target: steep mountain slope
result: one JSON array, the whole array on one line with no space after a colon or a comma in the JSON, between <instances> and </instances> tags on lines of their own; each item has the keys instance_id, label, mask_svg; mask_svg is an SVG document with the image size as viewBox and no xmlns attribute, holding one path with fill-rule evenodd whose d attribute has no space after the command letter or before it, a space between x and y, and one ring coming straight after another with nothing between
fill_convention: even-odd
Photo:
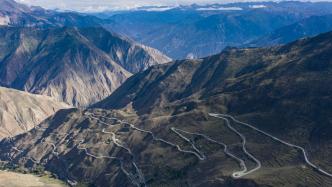
<instances>
[{"instance_id":1,"label":"steep mountain slope","mask_svg":"<svg viewBox=\"0 0 332 187\"><path fill-rule=\"evenodd\" d=\"M123 68L132 73L136 73L144 70L153 65L164 63L171 61L171 59L164 55L162 53L155 49L136 43L133 41L118 34L109 32L103 29L97 28L84 28L81 32L86 38L93 42L98 48L102 50L110 56L112 60L113 60L123 67Z\"/></svg>"},{"instance_id":2,"label":"steep mountain slope","mask_svg":"<svg viewBox=\"0 0 332 187\"><path fill-rule=\"evenodd\" d=\"M0 87L0 139L10 136L14 136L28 131L37 125L42 121L48 117L52 115L60 109L70 108L69 106L63 103L58 102L51 98L46 96L36 95L31 94L23 92L16 90Z\"/></svg>"},{"instance_id":3,"label":"steep mountain slope","mask_svg":"<svg viewBox=\"0 0 332 187\"><path fill-rule=\"evenodd\" d=\"M323 16L313 16L305 19L298 22L278 29L268 35L258 39L250 44L252 46L265 46L288 43L296 40L300 38L318 35L318 34L330 31L332 30L332 15L327 15Z\"/></svg>"},{"instance_id":4,"label":"steep mountain slope","mask_svg":"<svg viewBox=\"0 0 332 187\"><path fill-rule=\"evenodd\" d=\"M331 57L330 53L332 49L331 40L332 32L313 38L300 40L284 46L272 48L229 49L220 54L199 60L176 61L170 64L156 66L132 77L109 97L94 106L106 109L120 109L124 107L131 107L139 114L172 114L175 106L182 105L187 108L198 107L196 102L202 104L206 103L209 108L219 107L218 104L226 107L228 112L239 114L254 113L278 114L281 121L281 114L289 116L293 113L311 120L305 130L313 130L309 140L323 136L318 134L330 128L330 120L328 116L332 111L326 108L330 102L331 89L325 86L330 80ZM298 124L294 121L296 125L288 124L288 129L291 133L292 128L298 128ZM329 140L330 134L326 131L324 136ZM216 102L210 106L210 102ZM191 107L185 105L192 105Z\"/></svg>"},{"instance_id":5,"label":"steep mountain slope","mask_svg":"<svg viewBox=\"0 0 332 187\"><path fill-rule=\"evenodd\" d=\"M158 52L147 47L143 47L109 32L100 27L88 28L73 28L69 27L53 28L34 28L2 27L0 30L1 35L0 39L2 44L0 47L2 52L0 55L0 85L14 88L40 94L51 96L74 106L86 106L106 97L127 79L132 74L127 71L135 72L140 71L152 65L169 61L170 59Z\"/></svg>"},{"instance_id":6,"label":"steep mountain slope","mask_svg":"<svg viewBox=\"0 0 332 187\"><path fill-rule=\"evenodd\" d=\"M153 66L147 70L131 77L109 97L87 110L72 109L59 111L36 128L11 140L7 139L0 142L1 151L0 158L11 165L24 166L30 168L42 166L72 184L93 184L97 186L281 186L332 186L331 117L331 88L327 85L331 82L332 44L332 33L327 33L314 38L302 40L283 46L271 48L229 49L220 54L202 59L178 61L167 64ZM210 112L230 114L240 121L235 120L229 116L211 115Z\"/></svg>"}]
</instances>

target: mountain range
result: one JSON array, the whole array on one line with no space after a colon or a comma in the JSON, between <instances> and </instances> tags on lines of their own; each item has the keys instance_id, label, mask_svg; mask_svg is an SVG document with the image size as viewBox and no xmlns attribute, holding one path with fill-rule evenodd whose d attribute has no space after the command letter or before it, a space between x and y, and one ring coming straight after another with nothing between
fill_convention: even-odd
<instances>
[{"instance_id":1,"label":"mountain range","mask_svg":"<svg viewBox=\"0 0 332 187\"><path fill-rule=\"evenodd\" d=\"M218 186L279 186L285 184L289 186L303 185L316 186L328 186L332 184L331 178L318 170L331 171L331 157L330 146L332 141L330 119L331 110L329 106L332 101L330 96L331 90L327 85L331 80L331 44L332 32L312 38L304 39L282 46L267 48L246 48L242 49L230 48L219 54L197 60L182 60L151 67L131 77L110 96L86 110L72 109L59 111L30 132L15 137L12 141L5 139L0 144L4 151L0 154L2 160L13 160L12 164L33 168L40 165L72 184L93 185L102 186L106 185L145 186L190 186L195 185ZM243 160L246 166L252 173L238 179L230 176L242 168L228 152ZM254 129L225 116L229 121L214 117L210 113L230 114L239 120L252 124ZM301 150L281 142L288 142L303 147L315 167L306 163ZM244 146L250 152L252 156L242 150ZM245 137L243 145L240 137Z\"/></svg>"},{"instance_id":2,"label":"mountain range","mask_svg":"<svg viewBox=\"0 0 332 187\"><path fill-rule=\"evenodd\" d=\"M52 176L65 182L70 186L211 186L240 187L301 186L332 186L332 117L332 89L328 86L332 79L332 34L329 22L332 3L287 2L241 3L168 7L143 7L129 11L105 13L99 17L72 12L59 12L38 7L29 7L10 0L0 0L0 169ZM159 49L175 59L187 58L183 60L173 60L157 50L133 41L123 34Z\"/></svg>"},{"instance_id":3,"label":"mountain range","mask_svg":"<svg viewBox=\"0 0 332 187\"><path fill-rule=\"evenodd\" d=\"M101 17L105 19L103 25L108 29L128 36L146 45L154 47L174 59L195 58L199 58L215 54L221 52L224 48L229 47L264 46L275 44L284 44L304 37L313 36L331 30L330 19L328 15L332 15L332 7L330 2L320 2L316 3L306 2L283 1L281 2L257 2L224 4L182 6L168 9L161 11L157 10L153 11L142 8L134 11L116 12L111 12L106 20L107 13L103 13Z\"/></svg>"}]
</instances>

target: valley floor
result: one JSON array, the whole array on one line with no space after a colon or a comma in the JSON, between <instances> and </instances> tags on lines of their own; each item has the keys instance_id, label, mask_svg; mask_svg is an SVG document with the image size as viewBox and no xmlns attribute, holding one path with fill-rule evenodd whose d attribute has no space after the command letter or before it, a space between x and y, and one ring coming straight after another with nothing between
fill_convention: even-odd
<instances>
[{"instance_id":1,"label":"valley floor","mask_svg":"<svg viewBox=\"0 0 332 187\"><path fill-rule=\"evenodd\" d=\"M0 171L0 187L9 187L7 186L14 187L32 187L30 186L37 187L64 187L65 185L60 181L53 179L52 179L45 177L40 177L29 174L23 174L5 171Z\"/></svg>"}]
</instances>

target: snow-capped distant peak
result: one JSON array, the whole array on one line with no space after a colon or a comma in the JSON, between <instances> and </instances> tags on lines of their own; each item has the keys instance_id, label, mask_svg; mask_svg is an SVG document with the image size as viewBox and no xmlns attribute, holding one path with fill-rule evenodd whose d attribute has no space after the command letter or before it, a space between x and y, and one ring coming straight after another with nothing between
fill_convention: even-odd
<instances>
[{"instance_id":1,"label":"snow-capped distant peak","mask_svg":"<svg viewBox=\"0 0 332 187\"><path fill-rule=\"evenodd\" d=\"M197 10L202 11L235 11L244 10L240 7L203 7L201 8L197 8Z\"/></svg>"},{"instance_id":2,"label":"snow-capped distant peak","mask_svg":"<svg viewBox=\"0 0 332 187\"><path fill-rule=\"evenodd\" d=\"M266 8L266 6L264 5L250 5L249 8L257 9L262 8Z\"/></svg>"},{"instance_id":3,"label":"snow-capped distant peak","mask_svg":"<svg viewBox=\"0 0 332 187\"><path fill-rule=\"evenodd\" d=\"M133 9L136 10L141 10L155 12L160 12L170 10L178 7L176 6L142 6L144 7L140 7Z\"/></svg>"},{"instance_id":4,"label":"snow-capped distant peak","mask_svg":"<svg viewBox=\"0 0 332 187\"><path fill-rule=\"evenodd\" d=\"M176 7L155 7L153 8L146 9L146 11L165 11L170 10Z\"/></svg>"},{"instance_id":5,"label":"snow-capped distant peak","mask_svg":"<svg viewBox=\"0 0 332 187\"><path fill-rule=\"evenodd\" d=\"M0 16L0 25L3 26L5 25L6 26L10 24L10 18L7 16Z\"/></svg>"}]
</instances>

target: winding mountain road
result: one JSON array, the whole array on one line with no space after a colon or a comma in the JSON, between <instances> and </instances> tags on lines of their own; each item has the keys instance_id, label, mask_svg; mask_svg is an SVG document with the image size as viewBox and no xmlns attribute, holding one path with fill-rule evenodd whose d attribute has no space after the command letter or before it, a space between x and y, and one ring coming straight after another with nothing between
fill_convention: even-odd
<instances>
[{"instance_id":1,"label":"winding mountain road","mask_svg":"<svg viewBox=\"0 0 332 187\"><path fill-rule=\"evenodd\" d=\"M113 143L117 146L125 150L131 155L132 159L132 164L134 167L137 173L136 175L128 172L124 169L123 162L123 160L122 159L118 159L118 157L107 157L104 156L103 158L115 159L116 158L120 161L122 171L124 172L134 185L139 186L146 186L144 176L138 167L135 161L135 156L129 148L121 144L119 139L117 139L115 133L106 131L104 127L102 130L102 133L109 134L111 134L111 138ZM109 124L104 122L90 114L87 114L87 117L93 119L98 120L98 122L107 126L112 126ZM90 153L86 155L93 156L95 157L93 158L99 158L100 156L99 157ZM89 152L85 149L84 149L87 154Z\"/></svg>"},{"instance_id":2,"label":"winding mountain road","mask_svg":"<svg viewBox=\"0 0 332 187\"><path fill-rule=\"evenodd\" d=\"M261 167L261 162L254 156L250 153L248 151L246 147L246 137L232 126L230 122L227 118L218 116L218 118L220 118L226 121L227 127L240 137L242 141L242 149L244 153L256 163L256 167L248 171L249 170L245 170L233 173L232 177L233 176L235 178L240 178L244 176L254 172L260 169ZM211 116L216 117L210 114L208 114Z\"/></svg>"},{"instance_id":3,"label":"winding mountain road","mask_svg":"<svg viewBox=\"0 0 332 187\"><path fill-rule=\"evenodd\" d=\"M190 144L193 149L198 153L201 159L201 160L205 160L206 158L206 157L196 146L194 142L183 135L179 132L178 132L176 128L172 127L171 130L181 138Z\"/></svg>"},{"instance_id":4,"label":"winding mountain road","mask_svg":"<svg viewBox=\"0 0 332 187\"><path fill-rule=\"evenodd\" d=\"M243 173L247 171L247 167L244 161L244 160L241 159L228 151L228 147L225 143L221 142L218 141L213 139L206 135L201 133L196 133L190 132L180 129L174 127L170 128L174 131L182 132L188 134L193 135L200 136L207 140L208 141L218 145L220 145L224 147L224 153L238 162L239 162L239 164L242 169L243 170L239 172L243 172ZM234 176L235 173L239 173L238 172L234 172L232 176L237 178L239 177Z\"/></svg>"},{"instance_id":5,"label":"winding mountain road","mask_svg":"<svg viewBox=\"0 0 332 187\"><path fill-rule=\"evenodd\" d=\"M264 135L269 137L278 142L287 146L297 149L301 151L304 157L305 162L314 169L323 174L329 177L332 177L332 173L330 173L324 170L318 166L314 164L309 160L308 155L304 148L300 146L287 142L276 137L272 135L253 126L247 123L243 122L240 121L233 117L233 116L226 114L209 113L210 116L222 119L226 119L229 118L235 122L239 124L243 125L252 129Z\"/></svg>"},{"instance_id":6,"label":"winding mountain road","mask_svg":"<svg viewBox=\"0 0 332 187\"><path fill-rule=\"evenodd\" d=\"M244 160L229 152L227 144L216 140L203 133L195 132L191 132L178 128L172 127L169 129L183 140L191 145L192 150L185 150L179 145L157 137L151 130L145 130L125 121L114 117L98 116L89 112L85 112L84 115L89 118L96 120L101 124L108 126L115 126L104 121L107 119L116 121L120 124L129 126L132 129L150 135L154 141L161 142L175 148L180 152L193 155L201 161L207 159L206 155L198 148L194 140L190 139L185 135L199 136L212 143L223 146L223 150L226 155L238 162L241 168L241 171L235 171L232 175L233 178L240 178L252 173L260 169L262 165L260 160L257 158L247 150L247 138L241 133L231 124L230 119L234 122L250 128L282 144L298 150L303 154L305 162L311 167L320 173L332 178L332 173L328 172L311 162L306 151L303 147L293 144L278 138L247 123L239 121L234 117L227 114L209 113L209 116L221 119L225 121L228 128L238 136L241 140L241 147L246 156L256 163L255 167L249 170ZM78 150L83 150L86 155L96 159L111 159L119 161L120 165L120 168L135 186L146 186L144 175L137 165L135 159L135 155L129 147L125 146L123 142L117 138L115 132L107 131L104 127L101 132L107 134L111 134L111 141L118 147L126 151L131 157L131 170L135 171L132 173L127 171L125 168L123 159L118 157L106 155L97 155L89 152L87 148L83 146L85 140L71 140L79 143L76 146ZM57 150L56 142L46 141L44 137L41 141L47 143L52 146L52 154L58 157L60 153ZM36 164L40 164L40 160L38 161L31 157L25 156L30 160ZM78 184L75 180L68 180L66 181L72 185ZM21 153L24 152L17 147L13 146L12 149ZM64 137L60 141L66 140L69 135L68 133L63 133ZM44 131L48 128L42 128L38 126L34 129ZM52 133L58 135L60 134Z\"/></svg>"},{"instance_id":7,"label":"winding mountain road","mask_svg":"<svg viewBox=\"0 0 332 187\"><path fill-rule=\"evenodd\" d=\"M131 129L145 133L150 134L155 142L156 141L162 142L170 146L177 148L178 151L180 152L192 154L196 156L199 160L203 160L206 159L202 157L197 153L196 152L182 149L179 145L172 143L166 140L162 139L156 137L153 132L148 130L142 129L139 128L134 125L119 119L115 118L111 118L103 116L102 117L106 119L115 120L122 124L128 125ZM87 115L93 116L91 117L97 120L101 120L97 117L99 116L94 116L94 114L90 113L87 113ZM104 121L103 123L105 123Z\"/></svg>"},{"instance_id":8,"label":"winding mountain road","mask_svg":"<svg viewBox=\"0 0 332 187\"><path fill-rule=\"evenodd\" d=\"M201 136L213 143L215 143L224 146L224 150L225 154L230 156L232 158L239 162L240 165L243 169L240 171L234 172L231 177L238 178L239 178L249 174L257 170L261 167L261 165L260 161L247 151L245 146L246 142L246 140L244 136L231 126L229 121L225 118L224 119L227 123L229 128L231 129L242 138L243 142L243 149L245 153L257 163L256 167L248 171L247 167L244 161L233 154L229 153L228 148L227 150L227 145L221 142L214 140L206 135L197 133L193 133L178 129L174 127L171 127L171 130L187 142L191 144L192 148L196 151L192 151L184 150L178 145L170 142L163 139L157 138L153 132L148 130L142 129L141 129L130 123L124 121L117 118L111 117L101 116L102 118L112 120L118 121L120 123L125 124L129 126L133 129L141 132L150 134L152 136L153 140L162 142L178 149L179 152L187 153L195 155L199 160L205 160L206 156L201 152L191 140L181 134L180 132L184 132L184 133L200 135ZM99 120L98 116L93 115L95 114L89 113L87 111L86 115L87 115L94 119ZM104 124L106 122L100 121ZM106 125L108 125L107 122Z\"/></svg>"}]
</instances>

